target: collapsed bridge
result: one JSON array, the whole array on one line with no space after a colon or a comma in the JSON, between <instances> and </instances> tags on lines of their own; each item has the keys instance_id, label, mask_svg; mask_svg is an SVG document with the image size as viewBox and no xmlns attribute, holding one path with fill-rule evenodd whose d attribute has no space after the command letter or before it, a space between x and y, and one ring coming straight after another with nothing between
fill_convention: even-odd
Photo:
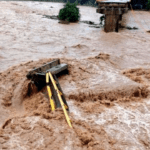
<instances>
[{"instance_id":1,"label":"collapsed bridge","mask_svg":"<svg viewBox=\"0 0 150 150\"><path fill-rule=\"evenodd\" d=\"M105 22L104 31L107 32L111 32L115 31L118 32L119 26L119 21L123 20L122 19L122 16L123 14L128 12L128 5L130 1L131 0L107 0L103 1L99 0L96 0L96 2L98 5L98 9L95 11L98 13L105 14Z\"/></svg>"}]
</instances>

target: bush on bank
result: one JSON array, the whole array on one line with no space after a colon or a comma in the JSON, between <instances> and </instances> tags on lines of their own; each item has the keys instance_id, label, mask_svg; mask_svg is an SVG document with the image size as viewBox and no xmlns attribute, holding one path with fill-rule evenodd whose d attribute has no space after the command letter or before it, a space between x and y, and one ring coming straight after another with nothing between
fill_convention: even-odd
<instances>
[{"instance_id":1,"label":"bush on bank","mask_svg":"<svg viewBox=\"0 0 150 150\"><path fill-rule=\"evenodd\" d=\"M66 20L70 22L75 22L79 20L80 19L79 8L75 7L77 6L77 3L70 4L72 3L68 2L64 5L64 8L60 9L58 17L60 20Z\"/></svg>"}]
</instances>

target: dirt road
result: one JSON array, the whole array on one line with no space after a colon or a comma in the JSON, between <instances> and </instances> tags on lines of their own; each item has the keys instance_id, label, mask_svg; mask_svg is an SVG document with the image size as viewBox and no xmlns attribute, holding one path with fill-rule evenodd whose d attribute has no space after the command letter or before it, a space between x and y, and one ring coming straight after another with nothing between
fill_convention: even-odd
<instances>
[{"instance_id":1,"label":"dirt road","mask_svg":"<svg viewBox=\"0 0 150 150\"><path fill-rule=\"evenodd\" d=\"M130 11L124 15L123 21L123 25L138 28L138 30L129 30L125 28L120 30L119 33L105 33L102 28L94 28L84 23L72 23L68 25L60 24L55 20L43 18L43 15L58 15L59 9L63 7L62 3L30 2L0 2L0 93L0 123L1 127L0 132L0 149L18 150L23 149L48 149L75 150L79 149L92 150L146 150L150 149L150 99L149 95L150 85L150 33L146 32L150 29L150 12L136 11L134 17ZM69 66L69 75L62 76L59 80L67 99L70 109L70 117L72 121L73 129L69 128L65 120L62 110L58 110L55 112L51 112L45 88L41 92L37 92L36 88L25 78L28 71L56 58L60 58L61 62L66 62ZM100 14L96 13L96 8L91 7L79 6L81 15L81 21L92 21L99 24Z\"/></svg>"}]
</instances>

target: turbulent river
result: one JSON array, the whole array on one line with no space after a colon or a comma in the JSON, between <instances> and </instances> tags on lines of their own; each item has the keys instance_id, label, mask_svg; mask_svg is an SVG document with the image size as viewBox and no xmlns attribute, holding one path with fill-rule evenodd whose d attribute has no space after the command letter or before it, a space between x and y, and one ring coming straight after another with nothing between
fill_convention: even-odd
<instances>
[{"instance_id":1,"label":"turbulent river","mask_svg":"<svg viewBox=\"0 0 150 150\"><path fill-rule=\"evenodd\" d=\"M44 2L27 2L1 1L0 4L0 97L0 149L16 150L43 149L85 150L150 150L150 144L150 74L150 31L150 12L146 11L141 11L129 12L123 16L122 27L118 33L105 33L102 26L96 27L84 22L91 21L98 25L101 14L96 13L96 7L79 6L81 17L79 23L60 24L58 20L45 18L44 15L54 16L58 15L59 11L63 6L63 3ZM38 92L33 89L29 89L30 81L26 80L26 75L30 70L54 59L59 58L61 62L69 64L69 75L65 75L59 78L60 83L65 94L70 110L69 115L72 121L73 129L70 129L65 120L63 112L59 109L55 112L51 112L45 88ZM28 90L32 90L32 94L28 95Z\"/></svg>"}]
</instances>

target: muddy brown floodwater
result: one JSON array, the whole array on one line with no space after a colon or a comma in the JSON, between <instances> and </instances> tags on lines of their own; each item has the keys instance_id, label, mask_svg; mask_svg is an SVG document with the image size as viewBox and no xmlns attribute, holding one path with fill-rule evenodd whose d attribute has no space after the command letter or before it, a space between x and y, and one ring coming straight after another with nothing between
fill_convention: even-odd
<instances>
[{"instance_id":1,"label":"muddy brown floodwater","mask_svg":"<svg viewBox=\"0 0 150 150\"><path fill-rule=\"evenodd\" d=\"M94 28L82 22L91 21L98 25L101 14L96 13L96 8L92 7L79 6L81 15L81 22L77 23L71 23L67 25L58 23L58 20L44 18L43 15L58 15L59 10L63 7L63 3L41 2L11 2L1 1L0 4L0 96L0 149L17 150L34 150L47 150L51 149L56 150L150 150L150 82L150 44L150 29L150 12L146 11L135 11L133 15L130 11L123 16L122 26L127 27L119 30L119 33L105 33L102 28ZM47 92L45 88L38 92L36 88L31 82L26 79L26 74L32 69L40 66L56 58L60 58L61 62L69 64L69 75L60 76L59 80L66 97L70 110L69 115L72 121L73 129L69 128L67 124L63 113L61 109L51 112L48 100ZM134 27L139 28L136 30L127 30Z\"/></svg>"}]
</instances>

